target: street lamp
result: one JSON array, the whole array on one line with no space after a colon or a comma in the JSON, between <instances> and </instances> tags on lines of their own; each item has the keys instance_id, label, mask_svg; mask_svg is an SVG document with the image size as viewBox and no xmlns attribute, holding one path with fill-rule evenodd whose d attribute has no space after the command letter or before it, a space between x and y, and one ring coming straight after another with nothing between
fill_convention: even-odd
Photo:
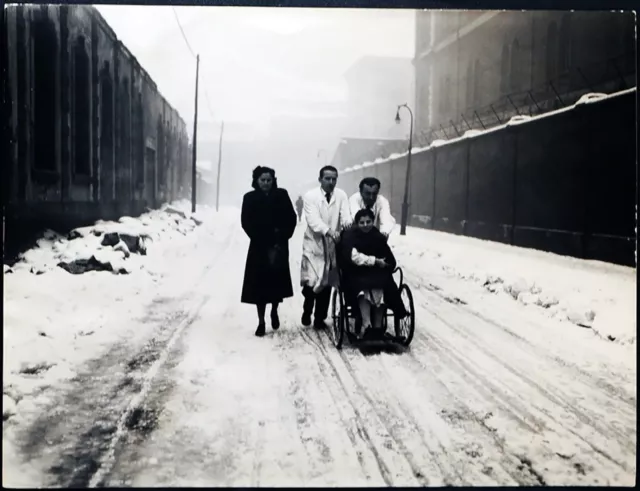
<instances>
[{"instance_id":1,"label":"street lamp","mask_svg":"<svg viewBox=\"0 0 640 491\"><path fill-rule=\"evenodd\" d=\"M402 207L401 226L400 235L406 235L406 229L407 225L409 204L408 200L411 171L411 162L412 140L413 128L414 120L413 113L407 103L399 105L397 111L395 119L396 124L401 123L400 112L400 108L405 108L409 111L410 117L410 128L408 150L407 165L404 194Z\"/></svg>"}]
</instances>

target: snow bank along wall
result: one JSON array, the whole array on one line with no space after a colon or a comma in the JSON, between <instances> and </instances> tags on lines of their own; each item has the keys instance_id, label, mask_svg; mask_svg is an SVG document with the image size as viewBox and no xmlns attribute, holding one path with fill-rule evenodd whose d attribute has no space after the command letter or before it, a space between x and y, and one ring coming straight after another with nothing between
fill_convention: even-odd
<instances>
[{"instance_id":1,"label":"snow bank along wall","mask_svg":"<svg viewBox=\"0 0 640 491\"><path fill-rule=\"evenodd\" d=\"M636 92L635 88L592 103L582 104L534 118L523 123L498 127L473 137L461 138L415 152L412 156L412 174L410 194L410 225L578 257L635 266L636 120ZM372 165L353 162L356 166L341 172L339 186L351 193L357 190L358 183L365 176L377 176L382 182L382 193L389 198L394 216L400 218L407 160L405 156Z\"/></svg>"},{"instance_id":2,"label":"snow bank along wall","mask_svg":"<svg viewBox=\"0 0 640 491\"><path fill-rule=\"evenodd\" d=\"M7 70L4 104L6 144L2 159L3 191L8 241L27 226L35 229L43 227L64 228L76 226L102 219L114 219L124 215L138 215L147 207L157 207L163 202L190 195L190 154L185 122L161 95L153 81L93 7L82 5L14 5L4 8L4 54Z\"/></svg>"}]
</instances>

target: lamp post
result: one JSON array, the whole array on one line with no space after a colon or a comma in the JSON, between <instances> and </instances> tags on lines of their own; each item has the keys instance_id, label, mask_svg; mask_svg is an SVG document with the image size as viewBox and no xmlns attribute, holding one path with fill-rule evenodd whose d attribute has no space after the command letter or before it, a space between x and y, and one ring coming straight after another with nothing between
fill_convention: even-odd
<instances>
[{"instance_id":1,"label":"lamp post","mask_svg":"<svg viewBox=\"0 0 640 491\"><path fill-rule=\"evenodd\" d=\"M412 111L406 102L405 104L399 105L397 111L395 120L398 125L401 121L400 114L400 109L404 107L409 111L410 117L410 128L408 150L407 165L404 194L402 207L401 226L400 235L406 235L406 229L408 220L409 200L408 202L411 171L411 163L412 139L414 119Z\"/></svg>"},{"instance_id":2,"label":"lamp post","mask_svg":"<svg viewBox=\"0 0 640 491\"><path fill-rule=\"evenodd\" d=\"M221 171L222 155L222 142L224 130L224 121L222 121L221 126L220 138L219 147L219 156L217 173L216 186L216 212L220 211L219 210L219 204L220 182Z\"/></svg>"}]
</instances>

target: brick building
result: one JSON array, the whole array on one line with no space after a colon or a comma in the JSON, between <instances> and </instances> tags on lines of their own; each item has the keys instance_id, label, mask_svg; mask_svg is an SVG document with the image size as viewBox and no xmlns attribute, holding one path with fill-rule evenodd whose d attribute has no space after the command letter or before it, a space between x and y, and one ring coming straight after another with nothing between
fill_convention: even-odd
<instances>
[{"instance_id":1,"label":"brick building","mask_svg":"<svg viewBox=\"0 0 640 491\"><path fill-rule=\"evenodd\" d=\"M632 13L607 12L517 11L498 12L476 11L418 11L416 17L415 79L416 135L419 142L456 136L471 127L480 129L498 124L517 114L532 115L572 104L583 94L591 92L611 93L636 85L635 21Z\"/></svg>"}]
</instances>

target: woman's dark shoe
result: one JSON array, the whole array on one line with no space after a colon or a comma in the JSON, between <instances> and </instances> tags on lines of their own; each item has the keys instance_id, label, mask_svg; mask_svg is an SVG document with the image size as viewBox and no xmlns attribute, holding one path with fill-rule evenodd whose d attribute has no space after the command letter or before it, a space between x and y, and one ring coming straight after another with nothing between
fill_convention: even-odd
<instances>
[{"instance_id":1,"label":"woman's dark shoe","mask_svg":"<svg viewBox=\"0 0 640 491\"><path fill-rule=\"evenodd\" d=\"M264 323L260 323L258 326L257 330L255 331L255 335L259 337L261 337L265 336L266 332L265 325Z\"/></svg>"},{"instance_id":2,"label":"woman's dark shoe","mask_svg":"<svg viewBox=\"0 0 640 491\"><path fill-rule=\"evenodd\" d=\"M280 326L280 322L279 317L277 311L271 313L271 323L273 330L278 330Z\"/></svg>"}]
</instances>

